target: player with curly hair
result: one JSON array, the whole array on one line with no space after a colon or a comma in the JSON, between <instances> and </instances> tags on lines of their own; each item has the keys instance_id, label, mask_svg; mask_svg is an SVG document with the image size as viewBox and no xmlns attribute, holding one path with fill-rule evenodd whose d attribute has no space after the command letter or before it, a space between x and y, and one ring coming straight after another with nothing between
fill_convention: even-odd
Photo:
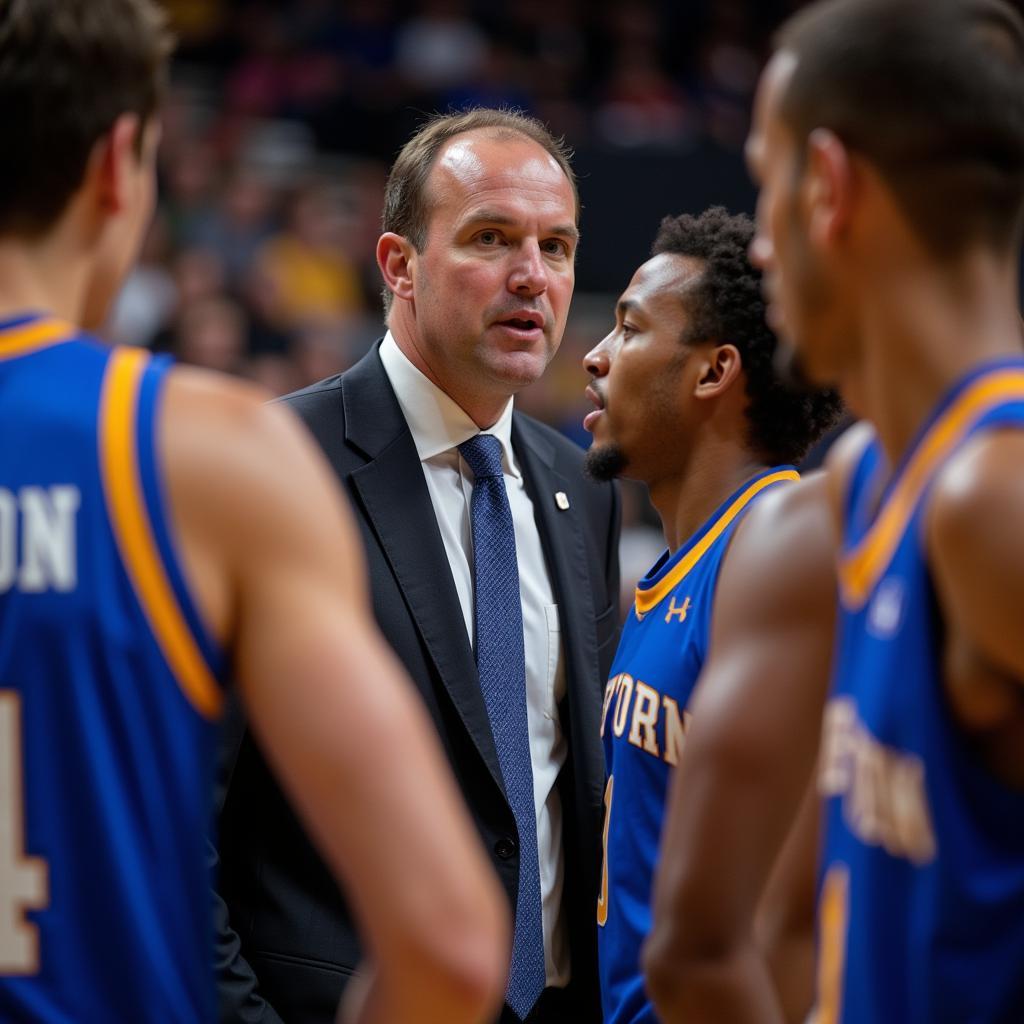
<instances>
[{"instance_id":1,"label":"player with curly hair","mask_svg":"<svg viewBox=\"0 0 1024 1024\"><path fill-rule=\"evenodd\" d=\"M776 340L766 322L759 274L746 257L755 230L751 218L715 207L699 215L664 219L649 260L638 269L616 305L615 327L584 359L592 379L587 392L597 407L584 422L595 438L586 463L590 474L602 479L623 475L643 481L662 520L669 548L639 583L606 687L601 727L607 767L602 885L598 904L599 964L605 1020L611 1024L656 1020L640 968L640 950L651 925L651 892L670 781L682 754L690 717L687 707L717 625L716 586L732 539L751 508L776 491L788 491L799 478L792 465L836 419L841 404L833 392L803 393L788 389L775 371Z\"/></svg>"}]
</instances>

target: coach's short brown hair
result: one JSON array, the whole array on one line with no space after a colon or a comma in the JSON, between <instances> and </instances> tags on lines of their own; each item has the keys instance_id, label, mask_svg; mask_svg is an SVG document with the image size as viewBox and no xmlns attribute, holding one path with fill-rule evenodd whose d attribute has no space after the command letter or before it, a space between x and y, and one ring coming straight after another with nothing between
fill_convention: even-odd
<instances>
[{"instance_id":1,"label":"coach's short brown hair","mask_svg":"<svg viewBox=\"0 0 1024 1024\"><path fill-rule=\"evenodd\" d=\"M385 189L382 230L403 236L420 252L425 245L432 204L427 185L430 172L442 146L456 136L474 131L486 131L501 139L527 138L541 146L561 167L573 189L576 222L579 222L580 204L576 178L570 163L572 152L561 138L555 138L540 120L514 109L478 108L463 112L433 115L423 124L403 147L390 170ZM389 312L393 296L386 286L382 291L385 315Z\"/></svg>"},{"instance_id":2,"label":"coach's short brown hair","mask_svg":"<svg viewBox=\"0 0 1024 1024\"><path fill-rule=\"evenodd\" d=\"M0 166L0 232L32 236L46 231L59 217L82 180L93 146L123 113L137 114L144 125L162 100L172 39L164 12L154 0L4 0L0 5L0 121L4 150Z\"/></svg>"}]
</instances>

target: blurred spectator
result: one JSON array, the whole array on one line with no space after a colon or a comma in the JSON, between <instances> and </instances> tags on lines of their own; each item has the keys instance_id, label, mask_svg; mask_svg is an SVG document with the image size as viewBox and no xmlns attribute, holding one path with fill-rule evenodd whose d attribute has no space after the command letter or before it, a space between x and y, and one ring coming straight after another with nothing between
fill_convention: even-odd
<instances>
[{"instance_id":1,"label":"blurred spectator","mask_svg":"<svg viewBox=\"0 0 1024 1024\"><path fill-rule=\"evenodd\" d=\"M127 278L114 306L104 334L113 343L149 347L157 335L174 317L179 299L178 289L167 265L170 255L167 225L163 217L157 216L150 227L138 262Z\"/></svg>"},{"instance_id":2,"label":"blurred spectator","mask_svg":"<svg viewBox=\"0 0 1024 1024\"><path fill-rule=\"evenodd\" d=\"M381 325L361 317L350 317L341 319L312 321L297 333L294 346L294 362L296 367L299 387L310 384L348 369L366 352L372 343L384 331Z\"/></svg>"},{"instance_id":3,"label":"blurred spectator","mask_svg":"<svg viewBox=\"0 0 1024 1024\"><path fill-rule=\"evenodd\" d=\"M761 65L757 27L751 6L739 0L716 0L711 9L711 17L700 47L698 59L698 73L705 118L705 129L713 139L731 148L740 149L747 134L751 104Z\"/></svg>"},{"instance_id":4,"label":"blurred spectator","mask_svg":"<svg viewBox=\"0 0 1024 1024\"><path fill-rule=\"evenodd\" d=\"M610 144L625 147L650 146L676 148L689 142L695 132L694 116L684 92L660 68L658 54L652 45L636 43L622 48L619 52L603 100L596 112L596 123L600 136Z\"/></svg>"},{"instance_id":5,"label":"blurred spectator","mask_svg":"<svg viewBox=\"0 0 1024 1024\"><path fill-rule=\"evenodd\" d=\"M417 13L400 28L396 40L396 70L411 85L427 92L441 91L469 81L480 71L486 58L487 40L482 29L469 18L466 4L460 0L420 0Z\"/></svg>"},{"instance_id":6,"label":"blurred spectator","mask_svg":"<svg viewBox=\"0 0 1024 1024\"><path fill-rule=\"evenodd\" d=\"M205 139L185 138L177 148L164 149L163 160L166 172L161 202L173 246L193 245L195 235L215 212L222 195L219 191L213 150Z\"/></svg>"},{"instance_id":7,"label":"blurred spectator","mask_svg":"<svg viewBox=\"0 0 1024 1024\"><path fill-rule=\"evenodd\" d=\"M173 263L174 280L178 293L178 300L181 307L187 306L201 299L218 295L224 290L225 282L224 266L220 256L214 250L197 247L180 249Z\"/></svg>"},{"instance_id":8,"label":"blurred spectator","mask_svg":"<svg viewBox=\"0 0 1024 1024\"><path fill-rule=\"evenodd\" d=\"M171 350L181 362L227 373L244 374L247 345L245 313L237 304L221 295L196 300L182 309L172 336Z\"/></svg>"},{"instance_id":9,"label":"blurred spectator","mask_svg":"<svg viewBox=\"0 0 1024 1024\"><path fill-rule=\"evenodd\" d=\"M269 182L256 168L243 166L236 169L226 182L222 203L191 230L190 239L192 244L217 254L228 283L236 286L248 271L262 246L272 234L275 194Z\"/></svg>"},{"instance_id":10,"label":"blurred spectator","mask_svg":"<svg viewBox=\"0 0 1024 1024\"><path fill-rule=\"evenodd\" d=\"M514 49L506 45L489 44L485 57L473 74L469 75L463 83L445 94L440 107L447 109L468 109L476 107L511 107L528 111L532 105L531 96L527 86L528 76L528 66Z\"/></svg>"},{"instance_id":11,"label":"blurred spectator","mask_svg":"<svg viewBox=\"0 0 1024 1024\"><path fill-rule=\"evenodd\" d=\"M358 268L359 257L353 250L357 220L342 190L319 182L300 189L293 199L286 229L266 242L258 253L256 271L265 289L271 317L278 326L295 327L311 319L341 317L364 310L364 296Z\"/></svg>"},{"instance_id":12,"label":"blurred spectator","mask_svg":"<svg viewBox=\"0 0 1024 1024\"><path fill-rule=\"evenodd\" d=\"M336 56L323 49L302 47L299 30L289 12L271 3L253 3L247 10L241 25L246 54L228 79L226 91L229 108L235 112L260 117L290 116L299 118L312 116L329 104L341 85L342 67Z\"/></svg>"}]
</instances>

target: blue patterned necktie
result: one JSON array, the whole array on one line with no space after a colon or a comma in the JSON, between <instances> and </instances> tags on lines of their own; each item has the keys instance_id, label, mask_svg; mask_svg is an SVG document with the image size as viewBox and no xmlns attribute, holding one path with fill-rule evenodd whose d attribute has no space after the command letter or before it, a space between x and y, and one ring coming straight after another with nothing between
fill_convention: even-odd
<instances>
[{"instance_id":1,"label":"blue patterned necktie","mask_svg":"<svg viewBox=\"0 0 1024 1024\"><path fill-rule=\"evenodd\" d=\"M506 1001L521 1019L525 1019L546 985L535 805L527 716L523 623L513 519L504 483L500 441L492 435L480 434L457 446L475 476L471 505L474 558L476 662L508 800L514 814L519 836L519 876L512 958Z\"/></svg>"}]
</instances>

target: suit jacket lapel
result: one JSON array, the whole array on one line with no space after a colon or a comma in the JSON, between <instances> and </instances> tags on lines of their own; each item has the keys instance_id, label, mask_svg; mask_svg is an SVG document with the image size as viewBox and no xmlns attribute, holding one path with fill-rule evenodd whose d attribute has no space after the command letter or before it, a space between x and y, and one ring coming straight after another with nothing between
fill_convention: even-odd
<instances>
[{"instance_id":1,"label":"suit jacket lapel","mask_svg":"<svg viewBox=\"0 0 1024 1024\"><path fill-rule=\"evenodd\" d=\"M435 665L455 707L498 786L503 789L499 763L457 592L447 567L448 561L416 448L375 348L343 377L342 396L345 408L346 442L360 449L369 461L351 474L351 479Z\"/></svg>"},{"instance_id":2,"label":"suit jacket lapel","mask_svg":"<svg viewBox=\"0 0 1024 1024\"><path fill-rule=\"evenodd\" d=\"M601 805L604 770L603 752L599 735L602 681L597 655L596 616L588 576L577 486L554 469L554 450L548 441L526 420L514 415L512 438L532 502L546 560L559 609L566 664L567 692L572 738L571 748L578 779L588 779L590 806ZM556 501L556 492L564 492L568 499L568 508L561 508Z\"/></svg>"}]
</instances>

